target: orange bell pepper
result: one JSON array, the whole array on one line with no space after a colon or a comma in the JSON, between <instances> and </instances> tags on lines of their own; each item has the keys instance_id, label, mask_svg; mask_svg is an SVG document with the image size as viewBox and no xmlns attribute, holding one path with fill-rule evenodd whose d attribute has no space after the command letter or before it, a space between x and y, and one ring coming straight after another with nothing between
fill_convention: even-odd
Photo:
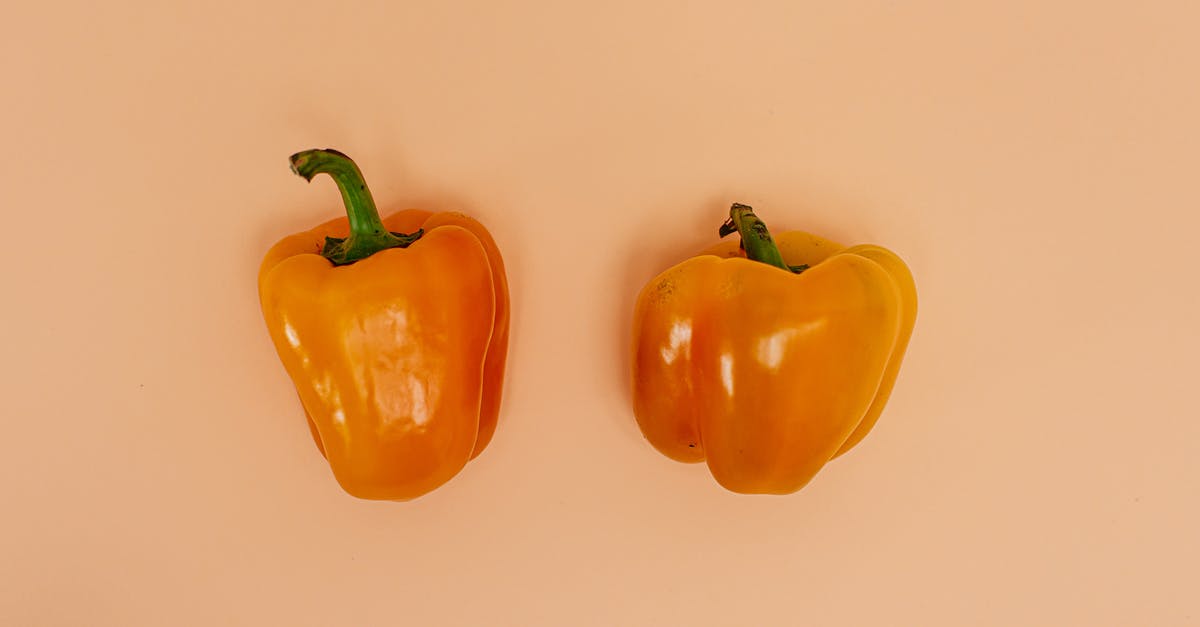
<instances>
[{"instance_id":1,"label":"orange bell pepper","mask_svg":"<svg viewBox=\"0 0 1200 627\"><path fill-rule=\"evenodd\" d=\"M406 210L382 220L358 168L347 156L332 150L310 150L291 156L292 170L309 181L319 173L330 174L340 189L348 215L279 241L264 257L258 279L261 306L273 343L298 392L315 441L344 491L359 498L405 500L425 494L449 480L488 445L497 424L508 339L509 307L507 283L501 254L489 233L479 222L460 214Z\"/></svg>"},{"instance_id":2,"label":"orange bell pepper","mask_svg":"<svg viewBox=\"0 0 1200 627\"><path fill-rule=\"evenodd\" d=\"M644 435L662 454L682 462L705 461L719 484L734 492L784 494L801 489L828 461L857 444L873 428L892 390L917 315L916 287L908 268L898 256L878 246L845 246L802 232L783 233L777 246L764 224L747 205L734 204L720 234L740 233L741 246L727 241L667 270L645 285L637 301L634 320L632 380L634 413Z\"/></svg>"}]
</instances>

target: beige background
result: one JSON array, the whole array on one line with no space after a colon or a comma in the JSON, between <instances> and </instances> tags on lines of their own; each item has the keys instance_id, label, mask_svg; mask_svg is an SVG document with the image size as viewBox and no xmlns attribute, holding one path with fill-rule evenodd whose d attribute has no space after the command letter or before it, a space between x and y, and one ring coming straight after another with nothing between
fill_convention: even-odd
<instances>
[{"instance_id":1,"label":"beige background","mask_svg":"<svg viewBox=\"0 0 1200 627\"><path fill-rule=\"evenodd\" d=\"M5 444L0 459L0 624L371 625L1183 625L1200 623L1196 589L1200 559L1197 234L1200 46L1193 3L706 3L676 2L558 3L201 3L7 3L0 26L0 178L5 224L0 379ZM255 296L256 265L272 241L339 213L338 194L326 178L309 186L287 171L291 151L331 145L359 160L382 206L465 210L488 224L506 255L515 303L507 394L496 439L486 453L443 489L409 504L359 502L341 493L311 442L291 387L269 343ZM908 260L918 280L922 309L906 366L879 428L857 449L792 497L743 497L721 491L703 468L668 462L640 438L628 405L626 346L633 295L655 272L711 241L730 201L751 202L775 229L807 229L842 241L883 243Z\"/></svg>"}]
</instances>

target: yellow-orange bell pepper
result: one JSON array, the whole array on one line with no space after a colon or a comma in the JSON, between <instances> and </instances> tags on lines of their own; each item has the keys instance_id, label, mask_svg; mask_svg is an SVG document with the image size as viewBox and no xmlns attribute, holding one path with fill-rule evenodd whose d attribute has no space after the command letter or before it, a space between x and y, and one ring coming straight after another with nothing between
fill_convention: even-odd
<instances>
[{"instance_id":1,"label":"yellow-orange bell pepper","mask_svg":"<svg viewBox=\"0 0 1200 627\"><path fill-rule=\"evenodd\" d=\"M644 287L637 301L634 320L632 377L634 413L645 438L662 453L681 462L705 461L719 484L734 492L784 494L801 489L828 461L855 446L875 424L892 390L917 314L916 284L902 259L879 246L845 246L802 232L783 233L777 244L749 206L734 204L720 234L740 233L741 243L724 242L661 273Z\"/></svg>"},{"instance_id":2,"label":"yellow-orange bell pepper","mask_svg":"<svg viewBox=\"0 0 1200 627\"><path fill-rule=\"evenodd\" d=\"M308 180L323 172L332 176L340 190L349 215L285 238L270 249L261 265L258 280L262 310L275 347L298 392L315 441L344 491L359 498L405 500L425 494L449 480L488 444L496 427L508 340L509 310L507 283L500 252L484 226L462 214L406 210L381 220L358 168L347 156L332 150L312 150L291 156L293 170Z\"/></svg>"}]
</instances>

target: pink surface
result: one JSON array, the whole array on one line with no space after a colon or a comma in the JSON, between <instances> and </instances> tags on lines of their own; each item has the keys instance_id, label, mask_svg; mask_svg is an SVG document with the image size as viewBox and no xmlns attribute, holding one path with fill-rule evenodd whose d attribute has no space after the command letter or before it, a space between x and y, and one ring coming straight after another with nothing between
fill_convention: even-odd
<instances>
[{"instance_id":1,"label":"pink surface","mask_svg":"<svg viewBox=\"0 0 1200 627\"><path fill-rule=\"evenodd\" d=\"M1200 308L1196 255L1200 44L1195 7L1153 1L1120 10L1107 3L693 3L653 1L606 3L369 3L340 7L273 2L13 4L1 20L0 201L6 220L0 375L6 447L0 458L0 624L13 625L840 625L1174 625L1200 622L1195 592L1200 556L1200 422L1195 409ZM508 386L496 437L487 451L442 489L409 504L356 501L342 493L312 443L292 388L268 340L255 295L256 266L271 242L340 213L338 193L326 178L309 185L287 171L288 154L329 145L359 160L382 208L462 209L486 223L505 253L514 304ZM633 296L654 273L712 241L731 201L751 203L775 230L806 229L838 241L887 245L910 263L921 293L921 315L891 403L872 435L798 494L780 498L725 493L702 467L671 463L641 439L629 406L627 351Z\"/></svg>"}]
</instances>

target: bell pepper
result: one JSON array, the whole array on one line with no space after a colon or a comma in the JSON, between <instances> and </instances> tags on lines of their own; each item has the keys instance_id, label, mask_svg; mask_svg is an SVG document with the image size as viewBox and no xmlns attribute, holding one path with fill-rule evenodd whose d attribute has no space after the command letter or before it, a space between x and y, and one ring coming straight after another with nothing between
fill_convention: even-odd
<instances>
[{"instance_id":1,"label":"bell pepper","mask_svg":"<svg viewBox=\"0 0 1200 627\"><path fill-rule=\"evenodd\" d=\"M869 245L849 247L804 232L784 232L777 243L749 206L734 203L719 235L740 234L740 244L727 240L659 274L642 289L636 303L633 327L632 381L634 414L644 436L661 453L680 462L705 462L719 485L738 493L788 494L803 488L828 461L854 447L875 425L893 388L918 310L914 280L903 260L885 248Z\"/></svg>"},{"instance_id":2,"label":"bell pepper","mask_svg":"<svg viewBox=\"0 0 1200 627\"><path fill-rule=\"evenodd\" d=\"M334 150L309 150L290 157L293 171L308 180L321 173L330 174L340 191L348 214L281 240L268 251L259 269L258 284L262 311L275 348L298 393L314 439L343 490L354 496L366 499L408 500L429 492L448 481L487 446L496 427L507 352L509 317L507 280L500 252L487 230L477 221L462 214L404 210L382 220L359 169L350 158Z\"/></svg>"}]
</instances>

